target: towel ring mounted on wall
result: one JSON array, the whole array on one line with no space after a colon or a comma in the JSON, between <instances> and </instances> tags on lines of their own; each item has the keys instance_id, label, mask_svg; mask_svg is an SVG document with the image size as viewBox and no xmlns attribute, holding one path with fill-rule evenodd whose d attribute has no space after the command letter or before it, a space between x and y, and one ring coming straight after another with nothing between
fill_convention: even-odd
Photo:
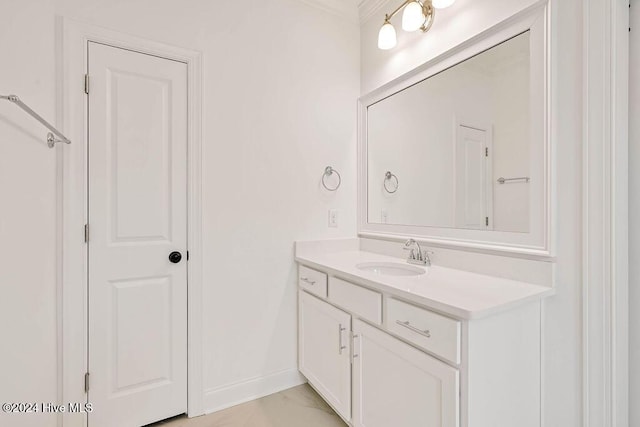
<instances>
[{"instance_id":1,"label":"towel ring mounted on wall","mask_svg":"<svg viewBox=\"0 0 640 427\"><path fill-rule=\"evenodd\" d=\"M323 174L322 179L322 186L329 191L335 191L340 187L341 183L341 176L338 171L334 169L330 166L327 166ZM325 181L326 178L331 176L335 173L337 175L338 179L338 183L333 188L328 186L326 182Z\"/></svg>"},{"instance_id":2,"label":"towel ring mounted on wall","mask_svg":"<svg viewBox=\"0 0 640 427\"><path fill-rule=\"evenodd\" d=\"M399 185L399 181L396 175L389 171L385 172L385 177L383 183L384 188L386 192L391 194L395 193L398 189ZM392 190L391 191L387 184L391 181L395 181L395 183Z\"/></svg>"}]
</instances>

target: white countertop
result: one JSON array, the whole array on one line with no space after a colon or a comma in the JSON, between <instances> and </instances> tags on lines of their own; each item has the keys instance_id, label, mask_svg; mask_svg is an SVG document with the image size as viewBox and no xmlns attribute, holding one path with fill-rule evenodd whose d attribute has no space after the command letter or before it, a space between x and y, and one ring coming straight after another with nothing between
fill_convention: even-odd
<instances>
[{"instance_id":1,"label":"white countertop","mask_svg":"<svg viewBox=\"0 0 640 427\"><path fill-rule=\"evenodd\" d=\"M422 267L428 270L426 274L417 276L387 276L361 270L356 267L357 264L367 262L388 262L405 263L405 260L385 255L357 250L332 251L314 250L306 250L301 253L296 252L296 261L312 268L324 270L333 275L430 308L463 320L477 319L501 312L522 304L535 301L554 294L553 288L497 277L485 275L434 265L430 267Z\"/></svg>"}]
</instances>

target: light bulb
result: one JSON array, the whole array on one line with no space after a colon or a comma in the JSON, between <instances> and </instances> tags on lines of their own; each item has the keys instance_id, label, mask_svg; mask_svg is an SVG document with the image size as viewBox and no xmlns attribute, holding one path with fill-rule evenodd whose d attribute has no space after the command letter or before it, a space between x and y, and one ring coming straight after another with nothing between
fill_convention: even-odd
<instances>
[{"instance_id":1,"label":"light bulb","mask_svg":"<svg viewBox=\"0 0 640 427\"><path fill-rule=\"evenodd\" d=\"M432 0L432 4L434 8L439 9L443 9L448 7L454 4L456 0Z\"/></svg>"},{"instance_id":2,"label":"light bulb","mask_svg":"<svg viewBox=\"0 0 640 427\"><path fill-rule=\"evenodd\" d=\"M379 49L386 50L391 49L396 46L397 41L395 28L387 20L379 31L378 44Z\"/></svg>"},{"instance_id":3,"label":"light bulb","mask_svg":"<svg viewBox=\"0 0 640 427\"><path fill-rule=\"evenodd\" d=\"M422 26L425 21L425 17L423 13L423 9L421 5L416 1L412 1L405 6L403 14L402 22L402 26L403 30L410 32L418 30Z\"/></svg>"}]
</instances>

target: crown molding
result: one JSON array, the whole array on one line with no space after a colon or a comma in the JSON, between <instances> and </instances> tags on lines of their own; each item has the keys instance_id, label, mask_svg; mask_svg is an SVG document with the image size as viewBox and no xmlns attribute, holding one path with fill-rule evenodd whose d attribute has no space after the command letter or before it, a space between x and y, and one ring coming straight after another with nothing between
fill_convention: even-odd
<instances>
[{"instance_id":1,"label":"crown molding","mask_svg":"<svg viewBox=\"0 0 640 427\"><path fill-rule=\"evenodd\" d=\"M363 0L298 0L318 9L346 19L355 23L359 23L358 8L358 2Z\"/></svg>"},{"instance_id":2,"label":"crown molding","mask_svg":"<svg viewBox=\"0 0 640 427\"><path fill-rule=\"evenodd\" d=\"M388 0L358 0L358 5L360 25L363 25L370 19L390 1Z\"/></svg>"}]
</instances>

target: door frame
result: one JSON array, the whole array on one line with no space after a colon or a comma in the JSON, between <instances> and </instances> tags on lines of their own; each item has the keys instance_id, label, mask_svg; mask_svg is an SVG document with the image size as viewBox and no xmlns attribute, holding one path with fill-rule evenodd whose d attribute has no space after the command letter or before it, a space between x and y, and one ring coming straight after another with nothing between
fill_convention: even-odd
<instances>
[{"instance_id":1,"label":"door frame","mask_svg":"<svg viewBox=\"0 0 640 427\"><path fill-rule=\"evenodd\" d=\"M582 337L583 341L582 380L583 426L588 427L626 427L629 421L628 288L628 114L629 52L628 48L629 0L588 0L584 2L583 17L583 196Z\"/></svg>"},{"instance_id":2,"label":"door frame","mask_svg":"<svg viewBox=\"0 0 640 427\"><path fill-rule=\"evenodd\" d=\"M88 218L88 167L87 163L88 127L88 99L84 91L84 78L88 67L87 48L90 41L182 62L187 65L188 96L187 187L188 220L187 231L189 258L187 267L188 283L187 299L188 303L187 335L188 345L188 384L187 391L188 413L189 417L203 415L203 357L202 262L201 167L203 65L202 56L199 52L152 41L96 26L78 22L62 17L56 17L56 29L57 121L72 141L72 145L58 145L56 149L57 168L56 187L58 194L56 211L57 219L57 255L58 274L57 281L58 402L83 402L88 399L84 389L84 377L88 367L88 303L87 299L88 269L87 245L84 241L83 230ZM62 414L59 420L66 427L87 426L87 417L74 414Z\"/></svg>"}]
</instances>

